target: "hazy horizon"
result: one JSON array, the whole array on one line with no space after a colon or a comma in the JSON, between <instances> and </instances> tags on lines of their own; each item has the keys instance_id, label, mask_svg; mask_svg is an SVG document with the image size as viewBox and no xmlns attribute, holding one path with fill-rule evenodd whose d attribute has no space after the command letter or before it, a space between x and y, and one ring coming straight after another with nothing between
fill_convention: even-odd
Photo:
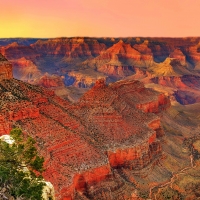
<instances>
[{"instance_id":1,"label":"hazy horizon","mask_svg":"<svg viewBox=\"0 0 200 200\"><path fill-rule=\"evenodd\" d=\"M70 37L66 36L50 37L0 37L0 39L45 39L43 40L48 39L59 39L64 38L62 39L69 38L98 38L96 39L101 38L108 38L113 39L111 38L118 39L135 38L155 38L159 39L160 38L167 39L169 38L176 39L193 38L200 38L200 34L199 36L190 36L180 37L182 36L174 37L169 37L165 36L167 37L157 36L158 37L150 36L135 36L119 37L112 37L108 36L108 37L101 36L97 37L93 36L68 36Z\"/></svg>"}]
</instances>

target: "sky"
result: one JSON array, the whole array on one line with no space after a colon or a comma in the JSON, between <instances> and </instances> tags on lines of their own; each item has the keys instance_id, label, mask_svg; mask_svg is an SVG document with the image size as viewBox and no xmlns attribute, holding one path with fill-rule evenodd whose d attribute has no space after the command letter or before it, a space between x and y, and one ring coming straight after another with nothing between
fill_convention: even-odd
<instances>
[{"instance_id":1,"label":"sky","mask_svg":"<svg viewBox=\"0 0 200 200\"><path fill-rule=\"evenodd\" d=\"M0 0L0 38L21 37L43 38L62 37L75 37L77 36L100 37L179 37L200 36L200 0Z\"/></svg>"}]
</instances>

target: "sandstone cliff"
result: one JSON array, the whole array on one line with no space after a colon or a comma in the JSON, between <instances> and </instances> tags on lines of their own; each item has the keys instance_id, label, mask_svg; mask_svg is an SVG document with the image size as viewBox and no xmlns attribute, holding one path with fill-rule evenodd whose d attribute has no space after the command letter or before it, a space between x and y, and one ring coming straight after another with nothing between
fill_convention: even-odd
<instances>
[{"instance_id":1,"label":"sandstone cliff","mask_svg":"<svg viewBox=\"0 0 200 200\"><path fill-rule=\"evenodd\" d=\"M0 41L1 46L0 51L3 55L13 63L14 77L21 80L25 80L31 83L42 85L56 89L56 85L60 86L60 82L54 77L65 77L64 84L68 86L83 88L89 88L93 86L98 78L102 77L106 77L107 82L111 82L133 76L146 84L155 83L151 78L158 77L164 80L168 77L179 77L186 76L189 83L192 76L199 76L199 51L200 47L199 38L130 38L95 38L77 37L75 38L66 38L44 39L39 40L33 39L10 39ZM175 89L174 87L162 85L162 92L169 93L168 90L173 91L171 97L179 97L173 99L181 103L188 104L198 102L199 97L199 88L195 87L195 97L193 101L184 100L184 98L192 95L183 88ZM152 87L161 89L159 84L158 84ZM46 76L42 77L45 73L49 73L48 80ZM171 79L171 86L175 82ZM169 84L170 79L167 80Z\"/></svg>"},{"instance_id":2,"label":"sandstone cliff","mask_svg":"<svg viewBox=\"0 0 200 200\"><path fill-rule=\"evenodd\" d=\"M0 80L7 79L9 79L13 78L12 65L10 62L8 62L6 58L1 54L0 55Z\"/></svg>"},{"instance_id":3,"label":"sandstone cliff","mask_svg":"<svg viewBox=\"0 0 200 200\"><path fill-rule=\"evenodd\" d=\"M169 192L173 188L187 196L186 186L183 187L181 177L191 180L198 169L187 154L181 154L181 144L184 139L199 131L198 103L200 99L199 64L199 38L121 38L92 38L59 38L39 41L30 45L19 45L19 42L0 47L0 50L7 58L11 58L15 68L17 63L29 71L26 62L35 66L42 75L37 83L46 87L63 87L62 82L69 83L75 86L92 87L77 103L72 104L57 97L53 92L15 80L9 79L8 72L4 73L0 86L0 95L1 99L0 106L1 113L0 120L0 134L8 133L12 126L20 126L37 140L37 148L46 159L45 163L46 171L43 175L55 185L56 199L117 199L146 198L161 197L163 185L168 184L165 189L169 186ZM183 104L194 104L181 107L187 108L192 105L195 109L192 114L187 110L180 109L174 110L174 105L179 105L177 101ZM192 162L192 173L176 175L175 171L182 170L183 166L187 168ZM151 90L146 87L162 92L172 99L173 107L166 113L159 113L169 107L169 99L164 95ZM113 80L126 79L109 85L105 84L104 78ZM160 125L160 118L153 113L163 116ZM104 79L95 83L100 76ZM198 193L193 192L193 197L197 197ZM162 125L167 133L165 137ZM195 130L192 126L196 123ZM135 80L141 80L144 84ZM3 62L8 62L3 58ZM48 71L48 75L44 75Z\"/></svg>"},{"instance_id":4,"label":"sandstone cliff","mask_svg":"<svg viewBox=\"0 0 200 200\"><path fill-rule=\"evenodd\" d=\"M31 60L24 57L21 58L16 60L12 60L12 62L14 70L13 69L14 77L16 78L25 81L30 82L30 83L35 81L35 80L40 78L42 75L41 71L38 68Z\"/></svg>"},{"instance_id":5,"label":"sandstone cliff","mask_svg":"<svg viewBox=\"0 0 200 200\"><path fill-rule=\"evenodd\" d=\"M36 139L39 152L45 157L45 168L44 177L54 185L57 199L78 199L82 198L119 199L123 196L131 197L134 187L129 185L116 169L125 168L132 171L136 170L137 173L160 157L162 151L159 140L161 127L159 117L150 112L158 112L169 107L169 100L165 96L159 97L158 93L145 88L143 84L137 81L120 81L107 86L104 79L97 81L93 88L86 93L76 104L72 104L55 96L53 92L13 79L8 79L0 81L1 97L0 107L1 113L1 134L8 133L13 125L19 126L27 133Z\"/></svg>"}]
</instances>

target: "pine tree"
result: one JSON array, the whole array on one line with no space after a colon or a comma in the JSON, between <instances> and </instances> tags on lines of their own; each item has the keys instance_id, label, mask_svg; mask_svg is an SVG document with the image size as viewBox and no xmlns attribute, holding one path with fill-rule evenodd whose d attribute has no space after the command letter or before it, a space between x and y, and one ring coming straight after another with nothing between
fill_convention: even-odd
<instances>
[{"instance_id":1,"label":"pine tree","mask_svg":"<svg viewBox=\"0 0 200 200\"><path fill-rule=\"evenodd\" d=\"M42 180L43 180L41 174L43 170L43 165L44 159L38 155L37 151L34 145L35 143L34 139L28 136L26 138L23 134L21 129L15 128L10 133L10 137L15 141L11 144L4 141L0 140L0 187L6 189L6 192L15 198L20 197L23 199L27 199L38 200L42 199L42 191L45 184Z\"/></svg>"}]
</instances>

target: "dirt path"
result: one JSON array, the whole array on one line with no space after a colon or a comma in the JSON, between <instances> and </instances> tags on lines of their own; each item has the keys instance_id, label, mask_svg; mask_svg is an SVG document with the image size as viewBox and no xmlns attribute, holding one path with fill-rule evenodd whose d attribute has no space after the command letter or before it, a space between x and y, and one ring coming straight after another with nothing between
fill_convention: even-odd
<instances>
[{"instance_id":1,"label":"dirt path","mask_svg":"<svg viewBox=\"0 0 200 200\"><path fill-rule=\"evenodd\" d=\"M191 166L186 167L175 173L172 173L172 177L171 178L168 182L162 183L162 184L150 187L149 192L149 199L147 200L158 200L156 196L157 196L157 195L161 189L162 188L166 187L166 186L170 185L171 189L174 182L178 177L179 175L187 173L186 172L184 172L188 170L197 167L194 164L193 155L190 155L190 158ZM155 193L153 198L152 196L152 192L154 188L158 188L158 191L156 195Z\"/></svg>"}]
</instances>

